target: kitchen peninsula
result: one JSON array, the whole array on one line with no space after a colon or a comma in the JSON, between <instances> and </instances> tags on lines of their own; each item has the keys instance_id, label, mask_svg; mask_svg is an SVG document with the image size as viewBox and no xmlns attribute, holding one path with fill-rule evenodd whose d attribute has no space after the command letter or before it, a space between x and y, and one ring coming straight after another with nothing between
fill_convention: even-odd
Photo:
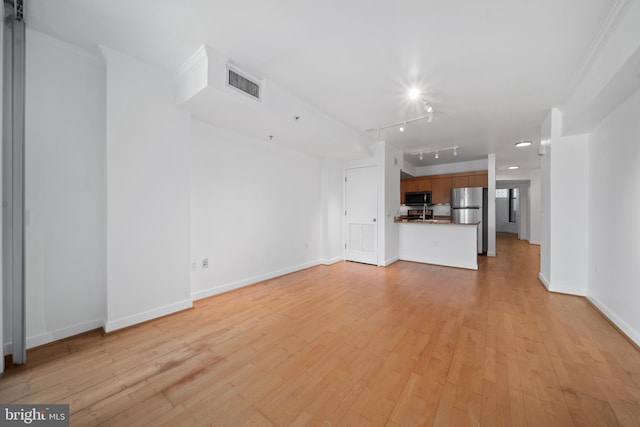
<instances>
[{"instance_id":1,"label":"kitchen peninsula","mask_svg":"<svg viewBox=\"0 0 640 427\"><path fill-rule=\"evenodd\" d=\"M449 220L403 220L397 219L395 222L399 225L399 259L402 260L477 270L477 230L478 224L462 224L454 223Z\"/></svg>"}]
</instances>

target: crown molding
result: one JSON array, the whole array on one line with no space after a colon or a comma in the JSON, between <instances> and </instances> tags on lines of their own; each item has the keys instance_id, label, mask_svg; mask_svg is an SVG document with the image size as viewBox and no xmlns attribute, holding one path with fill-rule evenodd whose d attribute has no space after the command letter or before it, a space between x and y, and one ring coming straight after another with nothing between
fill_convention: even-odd
<instances>
[{"instance_id":1,"label":"crown molding","mask_svg":"<svg viewBox=\"0 0 640 427\"><path fill-rule=\"evenodd\" d=\"M603 24L581 62L578 68L572 77L569 83L568 95L571 96L590 70L599 54L602 49L625 16L631 5L633 4L634 0L616 0Z\"/></svg>"}]
</instances>

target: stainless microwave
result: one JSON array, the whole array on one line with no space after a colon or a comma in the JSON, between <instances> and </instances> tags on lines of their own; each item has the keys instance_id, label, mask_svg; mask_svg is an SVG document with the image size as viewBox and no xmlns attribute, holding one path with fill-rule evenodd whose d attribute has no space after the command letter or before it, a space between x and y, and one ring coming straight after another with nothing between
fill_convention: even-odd
<instances>
[{"instance_id":1,"label":"stainless microwave","mask_svg":"<svg viewBox=\"0 0 640 427\"><path fill-rule=\"evenodd\" d=\"M415 206L432 205L432 195L430 191L425 191L423 192L409 192L405 193L405 205L410 206Z\"/></svg>"}]
</instances>

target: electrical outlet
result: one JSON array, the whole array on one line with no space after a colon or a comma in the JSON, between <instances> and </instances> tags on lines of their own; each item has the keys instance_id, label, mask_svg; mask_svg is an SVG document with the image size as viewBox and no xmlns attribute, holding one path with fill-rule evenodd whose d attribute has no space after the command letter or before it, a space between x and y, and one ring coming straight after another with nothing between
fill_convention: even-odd
<instances>
[{"instance_id":1,"label":"electrical outlet","mask_svg":"<svg viewBox=\"0 0 640 427\"><path fill-rule=\"evenodd\" d=\"M197 269L197 264L195 261L191 263L191 267L192 271L196 271Z\"/></svg>"},{"instance_id":2,"label":"electrical outlet","mask_svg":"<svg viewBox=\"0 0 640 427\"><path fill-rule=\"evenodd\" d=\"M202 268L204 269L208 268L208 258L204 258L203 260L202 258Z\"/></svg>"}]
</instances>

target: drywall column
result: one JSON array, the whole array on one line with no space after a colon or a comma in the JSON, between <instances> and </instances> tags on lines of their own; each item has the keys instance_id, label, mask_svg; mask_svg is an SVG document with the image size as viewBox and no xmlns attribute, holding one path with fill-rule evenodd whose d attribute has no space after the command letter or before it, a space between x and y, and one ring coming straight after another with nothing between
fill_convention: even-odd
<instances>
[{"instance_id":1,"label":"drywall column","mask_svg":"<svg viewBox=\"0 0 640 427\"><path fill-rule=\"evenodd\" d=\"M102 46L102 52L106 60L106 81L107 235L107 297L105 330L110 331L192 307L190 283L190 220L191 124L189 114L178 109L175 104L173 77L156 68Z\"/></svg>"},{"instance_id":2,"label":"drywall column","mask_svg":"<svg viewBox=\"0 0 640 427\"><path fill-rule=\"evenodd\" d=\"M487 217L488 224L488 239L487 256L496 256L496 205L495 201L496 187L496 172L495 153L488 154L488 219Z\"/></svg>"}]
</instances>

